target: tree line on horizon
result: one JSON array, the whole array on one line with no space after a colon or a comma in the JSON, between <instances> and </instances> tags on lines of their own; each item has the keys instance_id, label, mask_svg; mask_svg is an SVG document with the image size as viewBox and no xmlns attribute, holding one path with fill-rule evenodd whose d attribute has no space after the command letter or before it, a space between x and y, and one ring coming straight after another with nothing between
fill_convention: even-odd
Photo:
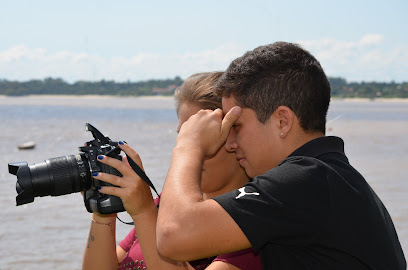
<instances>
[{"instance_id":1,"label":"tree line on horizon","mask_svg":"<svg viewBox=\"0 0 408 270\"><path fill-rule=\"evenodd\" d=\"M178 75L173 79L161 79L133 82L119 82L102 80L94 82L84 81L78 81L74 83L69 83L60 78L48 78L41 80L31 80L23 82L4 80L0 80L0 95L14 96L35 95L109 95L132 96L144 96L159 95L170 96L174 94L175 89L184 82ZM346 79L338 77L328 77L332 88L332 96L340 98L408 98L408 82L399 83L393 82L347 82Z\"/></svg>"}]
</instances>

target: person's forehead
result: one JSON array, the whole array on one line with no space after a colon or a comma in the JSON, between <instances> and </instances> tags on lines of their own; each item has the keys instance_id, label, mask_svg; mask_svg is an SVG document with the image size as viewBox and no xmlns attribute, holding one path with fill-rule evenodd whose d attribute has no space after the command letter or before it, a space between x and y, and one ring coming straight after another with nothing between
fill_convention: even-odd
<instances>
[{"instance_id":1,"label":"person's forehead","mask_svg":"<svg viewBox=\"0 0 408 270\"><path fill-rule=\"evenodd\" d=\"M232 107L236 106L240 106L242 111L241 112L241 116L237 119L236 124L240 124L243 122L258 122L257 116L255 111L253 109L249 108L241 107L238 103L236 99L231 95L230 97L223 97L222 100L222 108L225 115Z\"/></svg>"}]
</instances>

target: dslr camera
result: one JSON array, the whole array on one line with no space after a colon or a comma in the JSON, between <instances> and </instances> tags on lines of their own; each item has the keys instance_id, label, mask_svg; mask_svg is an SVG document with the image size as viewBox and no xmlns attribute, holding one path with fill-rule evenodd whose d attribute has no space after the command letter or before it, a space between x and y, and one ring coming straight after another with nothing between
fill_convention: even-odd
<instances>
[{"instance_id":1,"label":"dslr camera","mask_svg":"<svg viewBox=\"0 0 408 270\"><path fill-rule=\"evenodd\" d=\"M26 162L8 163L9 173L17 176L16 189L17 193L16 202L17 206L33 202L35 197L42 196L58 196L83 191L83 198L87 211L91 213L108 214L125 211L121 199L115 196L103 194L98 191L98 186L111 186L111 184L100 181L92 177L92 172L102 172L122 176L119 171L111 167L101 163L97 159L97 155L105 155L122 161L122 158L120 154L121 150L118 146L118 142L112 141L89 123L86 123L86 130L92 133L94 140L88 142L83 146L79 147L80 154L51 158L43 162L35 163L30 165Z\"/></svg>"}]
</instances>

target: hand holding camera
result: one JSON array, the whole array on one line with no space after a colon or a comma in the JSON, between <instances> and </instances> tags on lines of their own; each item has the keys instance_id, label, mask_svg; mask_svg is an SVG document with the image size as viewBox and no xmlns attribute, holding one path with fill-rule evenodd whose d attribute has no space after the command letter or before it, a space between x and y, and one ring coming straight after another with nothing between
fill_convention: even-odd
<instances>
[{"instance_id":1,"label":"hand holding camera","mask_svg":"<svg viewBox=\"0 0 408 270\"><path fill-rule=\"evenodd\" d=\"M133 218L146 210L157 210L148 184L144 182L132 167L135 163L142 169L143 167L142 162L137 152L127 144L120 141L118 145L126 154L122 161L106 156L98 156L98 160L99 162L115 169L120 172L120 176L103 172L94 174L93 177L111 185L99 186L99 192L121 198L124 206L129 215Z\"/></svg>"},{"instance_id":2,"label":"hand holding camera","mask_svg":"<svg viewBox=\"0 0 408 270\"><path fill-rule=\"evenodd\" d=\"M116 183L121 182L117 179L122 179L122 172L133 177L137 174L149 185L157 192L148 177L139 166L130 158L127 159L130 166L122 162L121 149L116 142L111 140L90 124L86 123L86 130L92 133L94 140L87 142L85 146L79 147L81 153L74 155L63 156L49 159L43 162L28 165L27 162L17 162L8 164L9 172L17 176L16 189L17 193L16 202L17 206L33 202L35 197L41 196L59 196L83 191L84 203L88 212L102 214L110 214L125 211L122 201L116 194L126 198L130 195L119 192L113 187L106 190L106 194L100 192L100 188L111 186L112 179L116 179ZM136 152L127 145L123 146L129 153L141 166L141 161ZM97 159L98 156L103 156L105 161ZM137 197L138 194L131 194ZM123 180L128 179L126 176Z\"/></svg>"}]
</instances>

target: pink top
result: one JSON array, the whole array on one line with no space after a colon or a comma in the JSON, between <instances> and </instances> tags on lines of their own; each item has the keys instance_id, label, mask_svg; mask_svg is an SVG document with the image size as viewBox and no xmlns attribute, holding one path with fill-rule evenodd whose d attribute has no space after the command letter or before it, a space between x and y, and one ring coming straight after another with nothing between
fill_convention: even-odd
<instances>
[{"instance_id":1,"label":"pink top","mask_svg":"<svg viewBox=\"0 0 408 270\"><path fill-rule=\"evenodd\" d=\"M135 268L136 270L139 265L141 267L138 269L147 269L146 263L145 263L142 252L141 248L136 235L135 229L133 226L133 228L130 232L119 244L120 247L127 252L126 256L125 257L120 264L118 269L122 269L124 270L129 268L133 269L133 267L137 267Z\"/></svg>"},{"instance_id":2,"label":"pink top","mask_svg":"<svg viewBox=\"0 0 408 270\"><path fill-rule=\"evenodd\" d=\"M260 253L255 253L253 249L249 247L249 249L242 250L230 253L217 256L214 261L221 261L235 266L242 270L255 270L262 269L261 259L260 257Z\"/></svg>"},{"instance_id":3,"label":"pink top","mask_svg":"<svg viewBox=\"0 0 408 270\"><path fill-rule=\"evenodd\" d=\"M140 245L137 238L136 232L134 227L130 232L119 244L120 247L127 252L126 256L122 261L118 268L122 270L129 269L147 269L146 263L145 263ZM233 265L241 269L246 270L244 269L253 270L262 269L260 255L259 253L254 253L253 248L243 250L227 254L217 256L213 261L219 261L225 262ZM205 269L208 264L212 262L211 260L209 260L199 265L195 265L194 268L198 270ZM159 198L156 198L155 202L156 206L159 202Z\"/></svg>"}]
</instances>

